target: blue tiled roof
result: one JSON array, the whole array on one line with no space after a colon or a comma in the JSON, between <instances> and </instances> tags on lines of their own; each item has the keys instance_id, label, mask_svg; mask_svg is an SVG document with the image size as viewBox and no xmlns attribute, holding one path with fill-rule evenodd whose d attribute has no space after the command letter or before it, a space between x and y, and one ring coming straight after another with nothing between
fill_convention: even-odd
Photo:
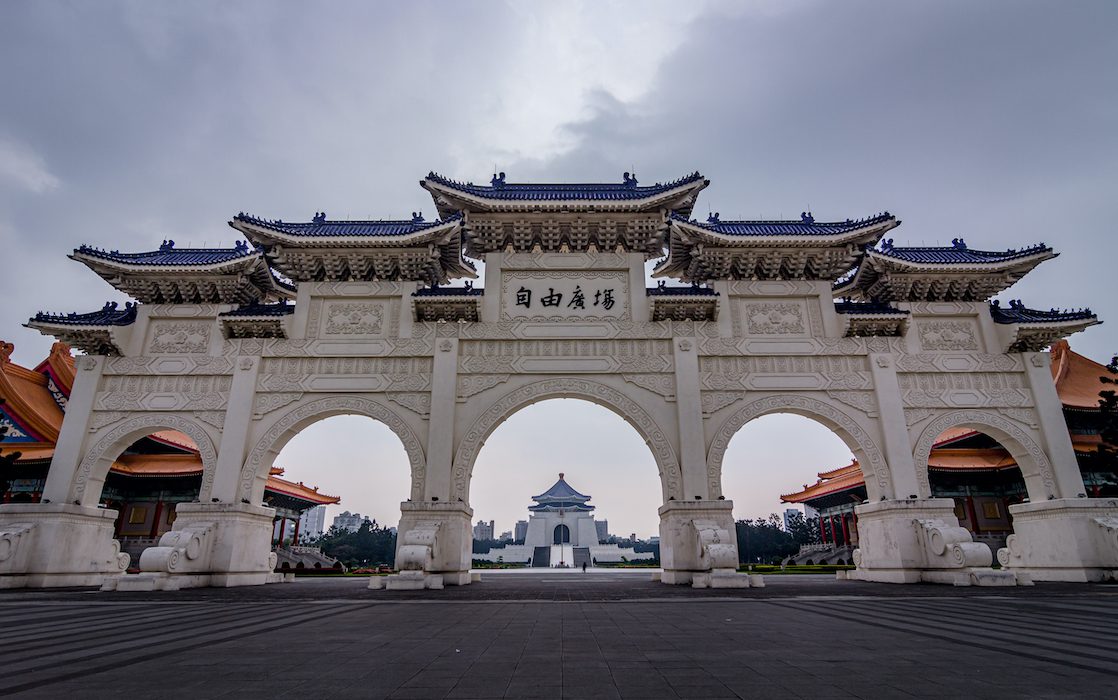
<instances>
[{"instance_id":1,"label":"blue tiled roof","mask_svg":"<svg viewBox=\"0 0 1118 700\"><path fill-rule=\"evenodd\" d=\"M471 286L463 287L429 287L419 289L411 295L414 297L432 297L455 296L484 296L484 288L475 288Z\"/></svg>"},{"instance_id":2,"label":"blue tiled roof","mask_svg":"<svg viewBox=\"0 0 1118 700\"><path fill-rule=\"evenodd\" d=\"M952 247L893 247L891 239L884 242L877 254L908 262L928 264L974 264L1002 262L1053 251L1043 243L1023 249L1003 251L986 251L969 249L961 239L954 239Z\"/></svg>"},{"instance_id":3,"label":"blue tiled roof","mask_svg":"<svg viewBox=\"0 0 1118 700\"><path fill-rule=\"evenodd\" d=\"M453 189L482 198L503 200L552 201L585 200L600 201L620 201L645 199L705 179L700 173L696 172L672 182L641 186L627 172L621 183L583 183L535 184L505 183L503 177L494 177L489 186L458 182L431 172L426 179Z\"/></svg>"},{"instance_id":4,"label":"blue tiled roof","mask_svg":"<svg viewBox=\"0 0 1118 700\"><path fill-rule=\"evenodd\" d=\"M870 301L865 302L861 302L845 300L836 300L834 304L836 312L840 314L878 314L901 315L909 315L908 311L897 309L886 303Z\"/></svg>"},{"instance_id":5,"label":"blue tiled roof","mask_svg":"<svg viewBox=\"0 0 1118 700\"><path fill-rule=\"evenodd\" d=\"M561 509L568 510L593 511L595 507L576 501L547 501L549 502L534 505L527 508L534 512L548 511Z\"/></svg>"},{"instance_id":6,"label":"blue tiled roof","mask_svg":"<svg viewBox=\"0 0 1118 700\"><path fill-rule=\"evenodd\" d=\"M116 250L108 251L84 245L75 250L75 254L80 254L126 264L168 266L195 265L209 265L227 262L255 255L258 252L243 241L238 241L234 248L174 248L174 241L165 241L158 251L131 253L122 253Z\"/></svg>"},{"instance_id":7,"label":"blue tiled roof","mask_svg":"<svg viewBox=\"0 0 1118 700\"><path fill-rule=\"evenodd\" d=\"M590 497L582 494L570 487L561 475L558 481L549 488L545 493L531 497L536 501L568 501L572 500L583 501L588 501Z\"/></svg>"},{"instance_id":8,"label":"blue tiled roof","mask_svg":"<svg viewBox=\"0 0 1118 700\"><path fill-rule=\"evenodd\" d=\"M270 304L266 303L256 303L245 305L221 314L224 317L244 317L269 316L280 317L294 313L295 305L284 302Z\"/></svg>"},{"instance_id":9,"label":"blue tiled roof","mask_svg":"<svg viewBox=\"0 0 1118 700\"><path fill-rule=\"evenodd\" d=\"M994 300L990 305L991 318L997 323L1003 324L1077 321L1094 319L1095 315L1090 309L1066 310L1062 311L1055 309L1047 311L1029 309L1023 306L1019 300L1010 300L1008 308L1002 307L998 301Z\"/></svg>"},{"instance_id":10,"label":"blue tiled roof","mask_svg":"<svg viewBox=\"0 0 1118 700\"><path fill-rule=\"evenodd\" d=\"M134 322L137 314L137 305L128 301L123 309L118 308L117 302L108 302L101 310L83 314L72 313L64 314L56 314L39 311L31 320L32 323L36 322L80 326L125 326Z\"/></svg>"},{"instance_id":11,"label":"blue tiled roof","mask_svg":"<svg viewBox=\"0 0 1118 700\"><path fill-rule=\"evenodd\" d=\"M284 222L280 220L270 221L240 212L234 220L294 236L315 237L378 237L407 235L446 224L459 219L461 215L455 215L442 220L425 221L419 214L408 220L327 221L324 214L318 215L310 222Z\"/></svg>"},{"instance_id":12,"label":"blue tiled roof","mask_svg":"<svg viewBox=\"0 0 1118 700\"><path fill-rule=\"evenodd\" d=\"M744 236L772 236L795 235L816 236L841 234L893 220L896 218L887 211L874 216L858 220L848 220L840 222L816 222L810 214L804 213L799 220L743 220L721 221L716 213L711 215L705 223L673 213L672 219L723 235Z\"/></svg>"},{"instance_id":13,"label":"blue tiled roof","mask_svg":"<svg viewBox=\"0 0 1118 700\"><path fill-rule=\"evenodd\" d=\"M708 287L692 286L675 286L659 285L656 287L646 288L646 296L718 296L718 293L713 289Z\"/></svg>"}]
</instances>

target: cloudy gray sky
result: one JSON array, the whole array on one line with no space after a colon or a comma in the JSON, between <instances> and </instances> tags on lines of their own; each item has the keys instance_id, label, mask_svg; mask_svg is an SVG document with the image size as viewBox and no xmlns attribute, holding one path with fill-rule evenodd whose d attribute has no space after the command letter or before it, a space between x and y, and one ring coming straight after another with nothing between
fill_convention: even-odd
<instances>
[{"instance_id":1,"label":"cloudy gray sky","mask_svg":"<svg viewBox=\"0 0 1118 700\"><path fill-rule=\"evenodd\" d=\"M810 206L818 219L856 218L887 209L903 218L897 242L936 244L962 235L972 247L998 249L1045 241L1063 253L1018 284L1010 294L1036 307L1089 305L1110 322L1073 338L1073 348L1102 361L1118 349L1112 222L1117 218L1118 5L1111 2L788 2L533 3L57 2L43 0L0 5L0 296L0 337L17 343L15 360L30 365L43 358L51 341L19 326L38 309L86 311L120 295L64 255L81 243L138 251L172 237L181 245L230 244L235 238L224 222L240 210L293 221L323 209L332 217L400 217L433 207L416 181L431 170L483 182L495 165L513 180L612 181L633 167L642 181L665 180L699 169L713 181L695 211L731 217L790 217ZM507 530L562 465L578 487L591 493L616 532L653 533L658 494L651 457L634 432L605 410L574 402L548 402L516 415L492 436L479 459L473 499L479 514ZM407 488L402 448L368 420L335 419L300 435L280 457L289 474L343 495L347 506L391 521ZM728 456L727 490L743 516L778 510L777 495L842 462L846 450L823 430L804 440L802 423L775 417L738 435ZM579 423L583 440L548 442L559 418Z\"/></svg>"}]
</instances>

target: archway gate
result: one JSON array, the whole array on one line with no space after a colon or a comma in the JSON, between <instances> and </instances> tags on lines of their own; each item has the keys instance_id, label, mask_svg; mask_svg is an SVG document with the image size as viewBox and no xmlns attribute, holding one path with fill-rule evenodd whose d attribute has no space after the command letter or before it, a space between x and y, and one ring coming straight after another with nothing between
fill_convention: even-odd
<instances>
[{"instance_id":1,"label":"archway gate","mask_svg":"<svg viewBox=\"0 0 1118 700\"><path fill-rule=\"evenodd\" d=\"M750 419L787 411L817 419L846 441L864 469L869 500L857 508L861 535L855 576L866 580L1013 583L1021 572L1036 578L1095 580L1116 569L1115 500L1087 499L1042 347L1052 340L1098 322L1090 312L1035 312L1015 303L1007 309L987 301L1055 252L1043 245L1007 252L972 251L960 240L948 248L901 248L881 238L899 223L891 214L822 224L806 213L797 221L754 222L689 219L696 196L709 183L697 173L674 182L641 187L628 173L619 184L519 185L496 175L488 187L457 183L432 173L422 181L442 217L435 221L332 221L320 212L308 223L285 223L240 214L229 223L251 241L226 249L179 249L169 240L157 252L122 254L82 246L72 255L140 303L88 314L38 315L28 324L84 350L41 504L0 505L0 572L6 585L92 584L162 588L260 583L273 579L268 547L272 513L260 504L268 468L277 450L303 426L328 415L355 413L382 421L401 439L411 463L411 495L402 507L397 560L408 585L468 584L471 563L469 485L477 452L493 429L523 405L555 397L578 397L606 406L634 426L649 444L660 475L663 582L740 587L731 503L721 492L722 458L733 434ZM141 576L127 578L96 488L126 438L170 426L209 446L199 502L181 507L172 532L140 558ZM993 431L1021 461L1032 502L1014 507L1016 536L999 555L1007 570L990 570L991 553L959 527L950 500L931 498L926 472L929 440L959 423ZM469 258L485 260L485 288L443 284L477 276ZM666 253L653 272L673 284L646 286L645 263Z\"/></svg>"}]
</instances>

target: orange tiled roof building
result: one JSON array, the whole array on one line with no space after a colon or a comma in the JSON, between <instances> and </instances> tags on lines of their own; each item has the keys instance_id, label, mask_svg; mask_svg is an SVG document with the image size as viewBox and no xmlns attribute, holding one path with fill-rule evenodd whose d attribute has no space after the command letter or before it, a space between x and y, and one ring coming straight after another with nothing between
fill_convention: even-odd
<instances>
[{"instance_id":1,"label":"orange tiled roof building","mask_svg":"<svg viewBox=\"0 0 1118 700\"><path fill-rule=\"evenodd\" d=\"M928 458L929 475L934 497L953 497L960 524L971 532L975 540L987 542L996 551L1013 531L1008 506L1025 501L1027 496L1021 472L1011 454L990 436L967 428L953 428L940 435ZM1066 340L1059 340L1051 346L1051 369L1085 485L1091 497L1118 496L1118 474L1097 459L1099 444L1099 392L1109 387L1099 380L1108 373L1105 366L1072 351ZM821 555L827 561L849 561L851 549L858 544L857 521L853 507L867 499L863 473L856 459L851 464L818 474L818 480L799 491L780 496L784 503L804 504L811 518L817 519L822 543L831 546L830 554L804 553L819 564Z\"/></svg>"},{"instance_id":2,"label":"orange tiled roof building","mask_svg":"<svg viewBox=\"0 0 1118 700\"><path fill-rule=\"evenodd\" d=\"M67 343L55 342L47 358L32 369L11 362L13 344L0 342L0 424L8 429L2 443L3 453L20 452L10 473L0 475L0 503L40 501L75 375L74 359ZM164 430L149 435L135 443L114 461L105 483L100 504L120 511L116 523L116 536L123 550L132 553L134 563L143 549L155 544L163 533L170 530L175 517L175 504L197 500L203 469L198 447L190 437L178 431ZM339 503L340 498L319 493L317 488L281 478L283 469L271 467L263 500L276 510L275 542L298 541L299 514L318 505Z\"/></svg>"}]
</instances>

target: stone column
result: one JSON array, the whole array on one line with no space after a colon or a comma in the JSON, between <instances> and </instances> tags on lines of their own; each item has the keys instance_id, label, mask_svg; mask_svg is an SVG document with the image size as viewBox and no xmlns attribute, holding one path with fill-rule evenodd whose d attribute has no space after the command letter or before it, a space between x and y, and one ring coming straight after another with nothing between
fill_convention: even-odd
<instances>
[{"instance_id":1,"label":"stone column","mask_svg":"<svg viewBox=\"0 0 1118 700\"><path fill-rule=\"evenodd\" d=\"M211 493L200 495L200 502L240 503L240 479L245 459L251 447L248 443L253 422L253 410L258 376L261 362L260 358L244 356L236 359L219 447L215 474Z\"/></svg>"},{"instance_id":2,"label":"stone column","mask_svg":"<svg viewBox=\"0 0 1118 700\"><path fill-rule=\"evenodd\" d=\"M676 388L676 402L679 436L679 460L682 473L682 493L675 496L685 501L713 499L722 494L710 493L706 459L706 444L703 425L699 377L697 342L692 338L676 338L673 342Z\"/></svg>"},{"instance_id":3,"label":"stone column","mask_svg":"<svg viewBox=\"0 0 1118 700\"><path fill-rule=\"evenodd\" d=\"M871 353L868 357L879 416L878 421L882 434L882 449L889 468L892 487L892 493L874 493L875 489L867 482L871 502L883 497L888 498L919 496L927 498L932 494L920 494L911 442L904 413L904 407L893 357L885 353Z\"/></svg>"},{"instance_id":4,"label":"stone column","mask_svg":"<svg viewBox=\"0 0 1118 700\"><path fill-rule=\"evenodd\" d=\"M458 342L458 338L438 338L436 342L433 360L430 416L426 451L425 490L423 496L424 500L448 502L454 497L452 466L454 451Z\"/></svg>"},{"instance_id":5,"label":"stone column","mask_svg":"<svg viewBox=\"0 0 1118 700\"><path fill-rule=\"evenodd\" d=\"M1085 490L1063 411L1063 407L1051 375L1049 354L1045 352L1022 353L1027 378L1034 400L1038 426L1054 474L1056 493L1048 494L1057 498L1070 498L1085 497ZM1031 494L1032 501L1040 500Z\"/></svg>"},{"instance_id":6,"label":"stone column","mask_svg":"<svg viewBox=\"0 0 1118 700\"><path fill-rule=\"evenodd\" d=\"M100 585L107 577L118 576L128 567L130 556L120 551L119 542L113 538L117 510L97 508L101 492L87 491L81 504L71 502L73 481L82 458L90 417L103 369L104 357L88 356L76 359L77 371L67 411L44 489L42 502L31 504L11 503L0 505L0 588L78 586Z\"/></svg>"}]
</instances>

